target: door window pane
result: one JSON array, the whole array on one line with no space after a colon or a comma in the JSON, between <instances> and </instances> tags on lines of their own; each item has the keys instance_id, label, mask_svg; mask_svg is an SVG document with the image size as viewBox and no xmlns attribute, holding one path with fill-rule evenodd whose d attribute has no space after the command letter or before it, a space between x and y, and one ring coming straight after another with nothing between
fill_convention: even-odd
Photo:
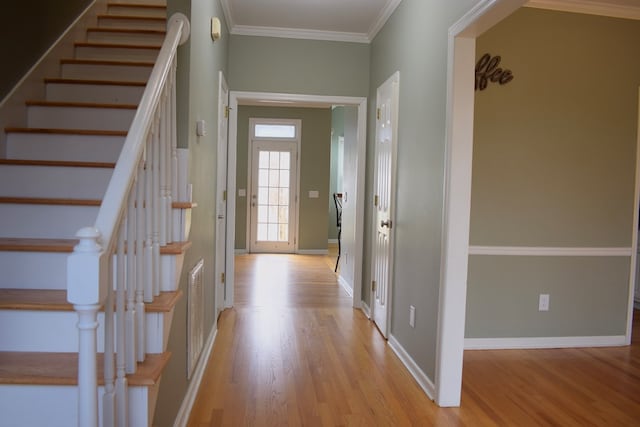
<instances>
[{"instance_id":1,"label":"door window pane","mask_svg":"<svg viewBox=\"0 0 640 427\"><path fill-rule=\"evenodd\" d=\"M259 156L257 216L258 230L258 241L282 241L287 242L289 238L290 169L291 155L289 151L276 151L260 150Z\"/></svg>"},{"instance_id":2,"label":"door window pane","mask_svg":"<svg viewBox=\"0 0 640 427\"><path fill-rule=\"evenodd\" d=\"M296 137L294 125L274 124L256 124L254 132L256 137L271 138L294 138Z\"/></svg>"}]
</instances>

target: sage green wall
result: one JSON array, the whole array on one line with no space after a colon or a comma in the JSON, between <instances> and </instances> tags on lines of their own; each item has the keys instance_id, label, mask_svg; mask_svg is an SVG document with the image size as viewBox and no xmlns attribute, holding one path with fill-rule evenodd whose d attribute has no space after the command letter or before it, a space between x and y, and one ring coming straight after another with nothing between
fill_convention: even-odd
<instances>
[{"instance_id":1,"label":"sage green wall","mask_svg":"<svg viewBox=\"0 0 640 427\"><path fill-rule=\"evenodd\" d=\"M330 167L331 121L331 110L327 108L289 108L240 106L238 110L237 155L236 185L238 189L248 189L247 177L249 126L249 118L286 118L302 120L300 159L300 177L299 230L298 237L300 250L327 249L327 230L328 212L326 206L329 189ZM246 249L247 197L239 197L236 193L236 249ZM307 198L310 190L319 190L319 198L314 199Z\"/></svg>"},{"instance_id":2,"label":"sage green wall","mask_svg":"<svg viewBox=\"0 0 640 427\"><path fill-rule=\"evenodd\" d=\"M366 302L370 304L370 272L366 266L370 265L372 187L371 182L373 167L376 89L396 71L400 71L400 82L397 173L397 211L394 219L395 247L391 333L430 379L435 382L438 305L440 278L445 133L447 58L447 37L449 27L477 2L473 0L436 0L428 1L404 0L372 43L371 60L371 83L369 92L366 222L365 227L365 266L362 293ZM413 329L408 324L410 304L416 306L416 325Z\"/></svg>"},{"instance_id":3,"label":"sage green wall","mask_svg":"<svg viewBox=\"0 0 640 427\"><path fill-rule=\"evenodd\" d=\"M492 246L596 247L630 247L633 227L635 166L638 117L638 88L640 84L640 58L637 46L640 39L640 22L636 21L522 8L480 37L477 42L477 56L487 53L502 55L502 66L512 70L516 78L504 87L492 83L486 91L476 92L470 241L471 245ZM630 258L552 258L471 256L469 268L466 337L625 335ZM537 312L539 293L550 293L550 312Z\"/></svg>"},{"instance_id":4,"label":"sage green wall","mask_svg":"<svg viewBox=\"0 0 640 427\"><path fill-rule=\"evenodd\" d=\"M33 0L29 1L16 1L4 2L2 9L2 37L0 37L0 56L3 60L0 69L0 101L4 99L18 82L84 10L93 1L89 0L69 0L63 1L41 0Z\"/></svg>"},{"instance_id":5,"label":"sage green wall","mask_svg":"<svg viewBox=\"0 0 640 427\"><path fill-rule=\"evenodd\" d=\"M338 234L336 212L335 204L333 198L333 194L337 192L338 180L338 140L340 136L344 136L344 107L339 106L332 109L331 118L331 156L330 179L330 189L328 195L328 239L338 239Z\"/></svg>"},{"instance_id":6,"label":"sage green wall","mask_svg":"<svg viewBox=\"0 0 640 427\"><path fill-rule=\"evenodd\" d=\"M229 72L229 83L232 90L243 91L276 92L323 95L360 96L367 96L369 80L369 48L368 44L264 37L232 35L230 43Z\"/></svg>"},{"instance_id":7,"label":"sage green wall","mask_svg":"<svg viewBox=\"0 0 640 427\"><path fill-rule=\"evenodd\" d=\"M217 140L218 71L222 70L226 75L227 59L228 32L219 0L168 0L169 17L174 11L179 11L190 17L191 35L187 46L180 47L178 55L178 88L182 91L178 98L178 129L181 146L189 146L189 180L193 185L193 199L199 204L193 211L190 239L193 244L186 254L179 287L184 293L176 308L169 337L168 348L172 356L162 378L153 426L164 427L173 426L174 420L183 401L189 384L187 378L187 274L200 259L204 259L205 307L205 341L215 324L214 268L215 264L214 244L215 240L215 203ZM210 19L214 16L220 17L222 24L222 38L214 43L210 36ZM203 118L207 123L207 136L195 136L195 121Z\"/></svg>"}]
</instances>

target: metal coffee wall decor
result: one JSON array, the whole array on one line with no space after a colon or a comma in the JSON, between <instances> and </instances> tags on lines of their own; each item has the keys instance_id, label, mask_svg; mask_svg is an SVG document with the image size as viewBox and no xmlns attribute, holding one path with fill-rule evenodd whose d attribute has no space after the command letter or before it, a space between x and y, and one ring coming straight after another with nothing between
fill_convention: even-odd
<instances>
[{"instance_id":1,"label":"metal coffee wall decor","mask_svg":"<svg viewBox=\"0 0 640 427\"><path fill-rule=\"evenodd\" d=\"M498 83L504 85L512 81L514 77L511 70L503 69L498 67L501 61L501 56L496 56L492 57L489 53L485 53L477 63L475 69L475 90L485 90L488 86L489 82Z\"/></svg>"}]
</instances>

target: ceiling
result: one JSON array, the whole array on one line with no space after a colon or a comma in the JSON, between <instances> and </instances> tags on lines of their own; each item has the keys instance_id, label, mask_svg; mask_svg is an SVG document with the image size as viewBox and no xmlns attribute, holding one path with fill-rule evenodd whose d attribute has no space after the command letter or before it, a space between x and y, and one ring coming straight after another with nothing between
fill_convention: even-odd
<instances>
[{"instance_id":1,"label":"ceiling","mask_svg":"<svg viewBox=\"0 0 640 427\"><path fill-rule=\"evenodd\" d=\"M357 42L368 43L372 40L402 0L221 0L226 20L232 34ZM547 9L635 19L640 19L640 0L530 0L526 6ZM412 1L427 1L425 0L408 0Z\"/></svg>"}]
</instances>

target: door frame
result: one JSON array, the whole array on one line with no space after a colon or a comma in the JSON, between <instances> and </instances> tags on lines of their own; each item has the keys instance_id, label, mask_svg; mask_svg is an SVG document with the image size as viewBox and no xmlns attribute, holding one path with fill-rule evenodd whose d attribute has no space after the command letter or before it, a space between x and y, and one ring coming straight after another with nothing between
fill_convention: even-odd
<instances>
[{"instance_id":1,"label":"door frame","mask_svg":"<svg viewBox=\"0 0 640 427\"><path fill-rule=\"evenodd\" d=\"M391 195L389 203L389 219L392 221L389 230L389 263L386 293L385 299L386 303L386 316L384 328L380 329L380 325L376 324L382 334L385 338L389 337L392 309L394 266L395 234L394 224L396 208L397 158L398 141L399 103L399 92L400 72L396 71L385 80L376 90L376 109L379 109L379 102L380 98L379 93L381 87L387 84L392 84L391 94L393 105L391 113L391 119L393 124L392 135L393 140L391 149L392 161L390 167L391 180L390 187ZM375 243L377 235L377 226L376 207L374 204L373 211L371 229L371 253L374 254ZM376 119L376 131L374 136L374 162L373 185L375 186L378 170L378 163L377 161L378 149L377 139L378 135L378 123ZM370 304L371 318L375 322L375 296L372 291ZM372 257L370 267L371 277L375 278L374 269L376 264Z\"/></svg>"},{"instance_id":2,"label":"door frame","mask_svg":"<svg viewBox=\"0 0 640 427\"><path fill-rule=\"evenodd\" d=\"M298 119L251 118L249 118L249 125L250 129L248 134L249 140L247 153L248 157L247 162L247 198L251 197L253 186L253 145L254 141L253 128L256 123L283 124L293 124L296 128L296 138L289 140L280 140L276 138L272 138L273 141L284 141L296 144L296 154L297 158L294 160L296 164L296 181L294 198L295 207L294 216L290 217L294 234L293 251L284 253L298 253L299 224L300 184L301 173L300 169L302 120ZM245 246L248 252L251 252L252 225L251 202L249 199L246 207L247 229ZM259 138L258 141L269 141L269 138Z\"/></svg>"},{"instance_id":3,"label":"door frame","mask_svg":"<svg viewBox=\"0 0 640 427\"><path fill-rule=\"evenodd\" d=\"M356 177L356 218L364 218L366 147L366 129L367 97L361 97L312 95L263 92L230 91L229 140L227 174L228 172L227 187L229 196L227 202L227 254L235 254L235 246L236 182L238 107L255 103L259 105L285 105L293 107L316 106L330 107L334 105L357 106L357 141L358 153ZM357 308L362 308L362 269L364 245L364 221L355 221L355 249L354 258L355 270L353 288L353 298L352 307ZM227 296L225 303L228 307L232 307L234 302L234 279L233 274L229 274L225 284L225 292ZM226 272L234 272L234 256L228 256Z\"/></svg>"},{"instance_id":4,"label":"door frame","mask_svg":"<svg viewBox=\"0 0 640 427\"><path fill-rule=\"evenodd\" d=\"M215 246L214 278L215 288L214 292L215 298L215 312L216 323L219 313L226 307L226 289L220 290L219 282L220 278L219 274L223 273L226 281L228 275L226 259L228 258L229 254L226 248L226 236L225 239L225 247L220 254L218 247L218 238L217 234L219 217L218 206L219 201L229 197L223 192L227 191L227 181L222 189L218 181L220 174L218 171L219 165L227 163L227 159L220 159L220 153L226 150L228 156L228 134L229 124L228 113L225 109L225 105L228 105L229 88L224 74L220 69L218 83L218 120L217 157L218 157L216 169L216 188L215 207L216 211L215 216L216 231ZM218 272L218 261L219 257L224 257L225 261L222 272ZM225 220L225 233L227 229L228 215L225 202L224 222ZM225 130L221 130L220 124L224 119L228 122ZM223 92L227 92L227 98L225 101L221 96ZM228 182L228 172L225 177ZM226 138L222 133L226 131Z\"/></svg>"}]
</instances>

